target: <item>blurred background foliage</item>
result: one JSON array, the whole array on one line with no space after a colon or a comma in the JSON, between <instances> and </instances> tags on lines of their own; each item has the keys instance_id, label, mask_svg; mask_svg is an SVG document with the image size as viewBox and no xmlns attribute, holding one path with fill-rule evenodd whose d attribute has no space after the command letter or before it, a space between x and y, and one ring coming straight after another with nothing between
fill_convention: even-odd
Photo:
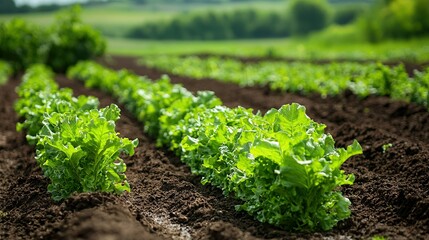
<instances>
[{"instance_id":1,"label":"blurred background foliage","mask_svg":"<svg viewBox=\"0 0 429 240\"><path fill-rule=\"evenodd\" d=\"M363 21L363 28L369 40L374 42L389 39L404 39L427 35L429 34L429 0L382 0L377 2L375 6L369 11Z\"/></svg>"},{"instance_id":2,"label":"blurred background foliage","mask_svg":"<svg viewBox=\"0 0 429 240\"><path fill-rule=\"evenodd\" d=\"M374 42L390 39L400 39L429 35L429 0L314 0L270 0L266 1L238 0L134 0L112 1L90 0L83 2L84 10L95 16L88 16L90 22L106 36L146 39L205 40L271 38L294 36L304 36L322 30L331 25L341 25L356 24L356 31L365 36L367 40ZM23 1L31 4L32 0L20 1L19 5L13 0L1 0L0 5L0 13L6 16L15 14L22 16L56 11L64 6L53 3L42 5L22 5ZM120 14L112 17L119 23L109 25L109 15L115 12ZM101 24L104 17L106 24ZM128 20L127 26L123 24Z\"/></svg>"},{"instance_id":3,"label":"blurred background foliage","mask_svg":"<svg viewBox=\"0 0 429 240\"><path fill-rule=\"evenodd\" d=\"M78 61L92 58L103 55L106 47L106 43L101 34L95 30L89 25L82 23L80 16L81 8L77 5L58 13L56 20L53 24L43 28L21 19L14 19L0 24L0 58L9 61L16 71L23 70L31 65L35 63L44 63L48 65L58 72L64 72L68 67L77 63Z\"/></svg>"},{"instance_id":4,"label":"blurred background foliage","mask_svg":"<svg viewBox=\"0 0 429 240\"><path fill-rule=\"evenodd\" d=\"M82 7L81 21L86 23L102 33L109 43L108 51L112 53L142 55L140 54L179 53L211 52L248 55L261 55L274 57L335 58L406 58L411 61L429 60L429 0L258 0L124 0L120 1L98 0L80 0ZM52 1L48 4L36 5L37 0L0 0L0 23L7 25L12 19L19 18L43 28L50 28L48 35L52 37L52 31L61 31L49 27L56 21L55 16L65 5L58 5L59 1ZM28 34L28 29L21 23L22 32ZM52 53L45 55L45 59L53 58ZM47 51L45 47L38 51ZM33 36L36 40L41 36ZM75 27L63 32L75 29ZM93 46L88 43L87 47Z\"/></svg>"}]
</instances>

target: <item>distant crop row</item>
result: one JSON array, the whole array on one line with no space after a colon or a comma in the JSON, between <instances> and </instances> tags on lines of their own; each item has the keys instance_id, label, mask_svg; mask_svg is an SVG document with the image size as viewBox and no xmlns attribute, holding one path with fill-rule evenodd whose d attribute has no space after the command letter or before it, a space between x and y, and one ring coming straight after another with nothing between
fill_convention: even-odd
<instances>
[{"instance_id":1,"label":"distant crop row","mask_svg":"<svg viewBox=\"0 0 429 240\"><path fill-rule=\"evenodd\" d=\"M199 79L209 78L238 84L242 86L268 86L273 90L278 90L303 94L318 93L324 96L342 94L346 89L361 97L372 95L390 96L391 98L419 104L429 108L429 68L422 72L415 71L415 77L409 77L402 64L393 68L379 63L360 64L356 63L333 63L322 65L307 63L261 62L253 64L247 64L237 60L214 57L205 58L191 57L179 57L170 56L166 57L157 57L145 58L141 63L175 74Z\"/></svg>"},{"instance_id":2,"label":"distant crop row","mask_svg":"<svg viewBox=\"0 0 429 240\"><path fill-rule=\"evenodd\" d=\"M137 140L131 141L125 138L119 138L115 130L115 121L119 119L120 109L113 104L105 108L97 109L99 102L97 98L84 96L74 97L71 89L59 89L53 78L53 73L43 65L35 65L27 70L23 78L22 84L17 88L19 99L15 106L16 112L24 121L17 124L17 130L26 130L29 143L36 144L36 159L45 174L51 182L47 188L54 200L60 200L68 197L75 192L84 192L99 191L120 193L124 191L129 191L130 187L125 176L126 165L118 156L123 152L133 155Z\"/></svg>"},{"instance_id":3,"label":"distant crop row","mask_svg":"<svg viewBox=\"0 0 429 240\"><path fill-rule=\"evenodd\" d=\"M0 85L5 83L12 74L13 72L13 70L11 66L8 62L0 60Z\"/></svg>"},{"instance_id":4,"label":"distant crop row","mask_svg":"<svg viewBox=\"0 0 429 240\"><path fill-rule=\"evenodd\" d=\"M171 84L166 77L154 82L146 78L137 76L124 70L117 72L91 62L82 62L69 70L68 77L84 81L86 86L103 89L118 98L143 124L145 131L157 140L158 146L166 146L180 156L181 160L190 166L193 173L202 176L202 184L209 183L222 189L225 194L232 194L243 201L242 205L236 206L236 210L245 210L262 222L267 222L285 229L310 231L331 229L337 222L350 216L350 201L342 195L338 188L342 185L352 184L355 176L346 174L339 168L351 156L362 153L362 149L356 141L346 149L336 148L332 136L324 132L325 125L315 122L306 115L304 107L297 104L285 105L278 109L272 109L265 114L253 114L251 109L245 109L240 107L231 109L221 105L221 101L210 92L206 91L198 92L195 96L180 85Z\"/></svg>"}]
</instances>

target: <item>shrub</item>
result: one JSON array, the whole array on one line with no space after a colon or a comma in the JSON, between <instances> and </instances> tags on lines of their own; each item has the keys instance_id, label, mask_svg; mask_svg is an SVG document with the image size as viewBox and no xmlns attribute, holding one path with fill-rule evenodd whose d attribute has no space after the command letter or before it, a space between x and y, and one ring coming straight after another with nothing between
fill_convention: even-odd
<instances>
[{"instance_id":1,"label":"shrub","mask_svg":"<svg viewBox=\"0 0 429 240\"><path fill-rule=\"evenodd\" d=\"M106 47L106 43L99 32L95 31L90 25L83 24L79 16L80 12L80 7L76 6L71 8L67 14L61 15L58 16L57 23L50 28L50 37L46 63L56 71L65 71L67 67L75 64L80 60L85 60L100 56L104 53Z\"/></svg>"},{"instance_id":2,"label":"shrub","mask_svg":"<svg viewBox=\"0 0 429 240\"><path fill-rule=\"evenodd\" d=\"M363 26L368 39L374 42L389 39L403 39L421 36L429 34L429 20L427 17L429 14L429 2L426 0L385 0L381 1L378 1L370 13L365 18Z\"/></svg>"},{"instance_id":3,"label":"shrub","mask_svg":"<svg viewBox=\"0 0 429 240\"><path fill-rule=\"evenodd\" d=\"M44 43L45 39L45 32L41 29L20 19L16 19L0 24L0 56L5 60L10 62L15 70L21 70L29 66L34 63L40 63L44 61L44 51L45 47Z\"/></svg>"},{"instance_id":4,"label":"shrub","mask_svg":"<svg viewBox=\"0 0 429 240\"><path fill-rule=\"evenodd\" d=\"M0 54L1 58L9 62L13 66L14 70L22 70L33 64L40 63L44 63L48 65L56 71L65 71L67 67L73 65L81 60L85 60L100 56L104 53L106 45L105 41L98 32L94 30L91 26L83 24L80 19L79 14L80 8L76 6L68 11L58 16L57 21L48 29L43 29L20 19L16 19L0 24Z\"/></svg>"}]
</instances>

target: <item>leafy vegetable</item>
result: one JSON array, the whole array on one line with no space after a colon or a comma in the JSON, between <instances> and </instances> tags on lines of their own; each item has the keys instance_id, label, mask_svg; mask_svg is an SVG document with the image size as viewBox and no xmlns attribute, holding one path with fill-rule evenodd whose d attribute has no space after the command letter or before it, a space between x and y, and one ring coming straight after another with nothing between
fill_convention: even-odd
<instances>
[{"instance_id":1,"label":"leafy vegetable","mask_svg":"<svg viewBox=\"0 0 429 240\"><path fill-rule=\"evenodd\" d=\"M138 144L137 140L131 141L126 138L120 139L115 131L115 121L119 119L120 111L116 104L111 106L98 110L94 109L87 111L82 111L75 115L55 112L46 116L43 122L43 127L38 136L37 151L37 155L36 159L46 175L52 181L47 190L52 194L54 200L60 200L67 197L74 192L90 192L97 191L121 193L124 191L131 191L125 175L126 165L119 156L123 152L130 155L134 155L134 149Z\"/></svg>"},{"instance_id":2,"label":"leafy vegetable","mask_svg":"<svg viewBox=\"0 0 429 240\"><path fill-rule=\"evenodd\" d=\"M63 113L74 114L78 112L97 108L99 104L99 100L93 97L81 96L77 98L73 97L73 92L69 89L58 89L58 87L54 80L52 80L53 72L43 65L35 65L26 71L26 74L24 75L22 84L17 89L17 93L20 98L15 105L15 109L18 115L24 117L24 122L17 124L17 130L20 131L24 129L27 131L27 139L31 145L36 143L36 137L42 127L42 122L46 115L54 112Z\"/></svg>"},{"instance_id":3,"label":"leafy vegetable","mask_svg":"<svg viewBox=\"0 0 429 240\"><path fill-rule=\"evenodd\" d=\"M13 73L13 69L12 69L11 65L4 61L0 60L0 85L6 83L8 79L12 74Z\"/></svg>"},{"instance_id":4,"label":"leafy vegetable","mask_svg":"<svg viewBox=\"0 0 429 240\"><path fill-rule=\"evenodd\" d=\"M100 87L114 94L132 112L144 123L144 130L157 139L158 145L167 146L181 156L182 161L191 167L192 172L202 176L202 184L210 183L222 189L225 194L232 194L245 202L236 209L247 211L259 220L290 230L310 231L331 229L340 221L350 216L350 201L342 195L338 188L343 185L352 184L355 176L346 174L339 168L351 156L362 153L362 149L356 141L345 149L336 148L332 136L324 133L325 125L314 122L305 113L305 108L297 104L285 105L279 109L272 109L264 115L254 114L251 109L237 108L232 109L222 106L220 100L214 96L212 92L200 92L195 96L181 86L171 84L165 77L153 83L145 79L123 71L115 72L92 62L82 62L69 70L69 77L77 78L94 87Z\"/></svg>"},{"instance_id":5,"label":"leafy vegetable","mask_svg":"<svg viewBox=\"0 0 429 240\"><path fill-rule=\"evenodd\" d=\"M189 57L159 56L143 59L142 63L174 74L188 76L199 79L204 78L210 78L238 84L242 86L267 85L273 90L277 90L305 94L318 93L324 96L342 94L346 89L361 97L372 95L390 96L395 99L418 103L429 108L429 86L428 82L429 70L422 72L416 72L415 77L409 77L403 65L391 67L378 63L367 63L363 64L350 62L342 63L317 64L305 63L260 62L253 64L246 64L237 60L214 57L205 58Z\"/></svg>"},{"instance_id":6,"label":"leafy vegetable","mask_svg":"<svg viewBox=\"0 0 429 240\"><path fill-rule=\"evenodd\" d=\"M20 99L16 103L15 108L18 114L25 118L25 122L16 124L18 130L26 129L28 133L27 138L29 142L36 145L36 158L44 173L51 180L48 189L54 200L60 200L66 198L75 192L99 191L120 193L124 191L131 191L125 175L126 165L119 156L123 152L129 155L134 155L134 149L138 143L138 139L131 141L126 138L120 138L115 130L115 122L119 119L120 110L115 104L98 110L98 98L82 96L74 98L71 89L58 89L57 85L52 78L52 71L42 65L36 65L27 70L22 83L17 90Z\"/></svg>"},{"instance_id":7,"label":"leafy vegetable","mask_svg":"<svg viewBox=\"0 0 429 240\"><path fill-rule=\"evenodd\" d=\"M223 107L218 107L202 112L198 111L194 112L188 118L193 120L181 122L189 127L181 144L183 152L182 158L191 168L193 172L203 175L203 183L208 182L222 188L225 193L234 192L237 197L246 202L236 209L247 211L256 216L258 220L288 229L327 230L332 228L339 221L349 217L350 213L349 206L351 202L337 191L338 186L354 183L354 176L345 174L339 167L351 156L362 153L361 147L356 141L346 149L336 149L332 137L324 133L325 126L312 121L305 113L305 107L295 104L282 106L279 110L273 109L263 116L253 115L252 111L240 108L230 109Z\"/></svg>"}]
</instances>

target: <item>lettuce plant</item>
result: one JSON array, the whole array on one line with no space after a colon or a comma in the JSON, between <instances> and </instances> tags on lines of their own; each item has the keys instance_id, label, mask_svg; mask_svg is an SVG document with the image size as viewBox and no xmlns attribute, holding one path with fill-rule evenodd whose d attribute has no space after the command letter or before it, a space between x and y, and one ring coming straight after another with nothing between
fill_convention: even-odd
<instances>
[{"instance_id":1,"label":"lettuce plant","mask_svg":"<svg viewBox=\"0 0 429 240\"><path fill-rule=\"evenodd\" d=\"M346 174L339 168L351 156L362 153L362 149L356 141L346 149L335 148L332 136L324 133L325 125L314 122L305 113L305 108L297 104L285 105L279 109L272 109L265 115L253 115L252 111L241 108L230 109L225 107L219 107L207 109L203 112L195 111L191 114L180 124L185 124L189 127L182 141L182 160L190 166L193 172L201 175L204 183L211 183L221 188L227 194L233 194L245 203L235 208L239 210L244 210L255 216L259 220L287 229L304 230L330 230L337 222L350 216L350 201L337 190L339 186L353 183L355 176Z\"/></svg>"},{"instance_id":2,"label":"lettuce plant","mask_svg":"<svg viewBox=\"0 0 429 240\"><path fill-rule=\"evenodd\" d=\"M59 200L67 197L74 192L91 192L96 191L120 193L124 191L131 191L125 175L126 165L119 156L123 152L129 155L134 155L134 149L138 143L137 139L132 141L126 138L120 138L115 130L115 121L119 119L120 111L116 105L111 105L100 110L94 109L87 111L81 111L76 114L60 113L55 112L51 114L46 114L43 123L43 127L38 135L37 152L36 160L42 168L46 176L50 178L51 182L48 189L54 200Z\"/></svg>"},{"instance_id":3,"label":"lettuce plant","mask_svg":"<svg viewBox=\"0 0 429 240\"><path fill-rule=\"evenodd\" d=\"M22 83L17 89L18 94L20 98L15 105L16 112L25 120L17 125L17 130L27 130L27 139L32 144L36 144L36 158L44 173L51 181L47 190L52 194L53 199L57 201L68 197L75 192L87 192L98 191L120 193L131 190L125 175L126 165L120 157L122 153L132 155L138 143L137 139L132 141L126 138L120 138L115 130L115 122L119 119L120 110L115 104L101 109L97 109L99 102L97 98L84 96L74 97L71 89L58 89L58 86L52 78L52 71L41 65L36 65L27 70Z\"/></svg>"},{"instance_id":4,"label":"lettuce plant","mask_svg":"<svg viewBox=\"0 0 429 240\"><path fill-rule=\"evenodd\" d=\"M26 71L21 84L17 89L17 91L19 98L15 105L15 109L19 116L23 117L24 121L17 124L17 130L20 131L25 129L27 132L27 139L30 144L36 144L36 137L42 127L42 122L45 117L44 115L55 112L72 114L80 111L84 111L97 108L99 104L98 98L84 96L74 97L71 89L58 89L58 86L52 78L54 73L44 65L35 65Z\"/></svg>"},{"instance_id":5,"label":"lettuce plant","mask_svg":"<svg viewBox=\"0 0 429 240\"><path fill-rule=\"evenodd\" d=\"M8 78L12 75L13 71L12 67L8 62L0 60L0 85L5 83L6 81L7 83Z\"/></svg>"}]
</instances>

